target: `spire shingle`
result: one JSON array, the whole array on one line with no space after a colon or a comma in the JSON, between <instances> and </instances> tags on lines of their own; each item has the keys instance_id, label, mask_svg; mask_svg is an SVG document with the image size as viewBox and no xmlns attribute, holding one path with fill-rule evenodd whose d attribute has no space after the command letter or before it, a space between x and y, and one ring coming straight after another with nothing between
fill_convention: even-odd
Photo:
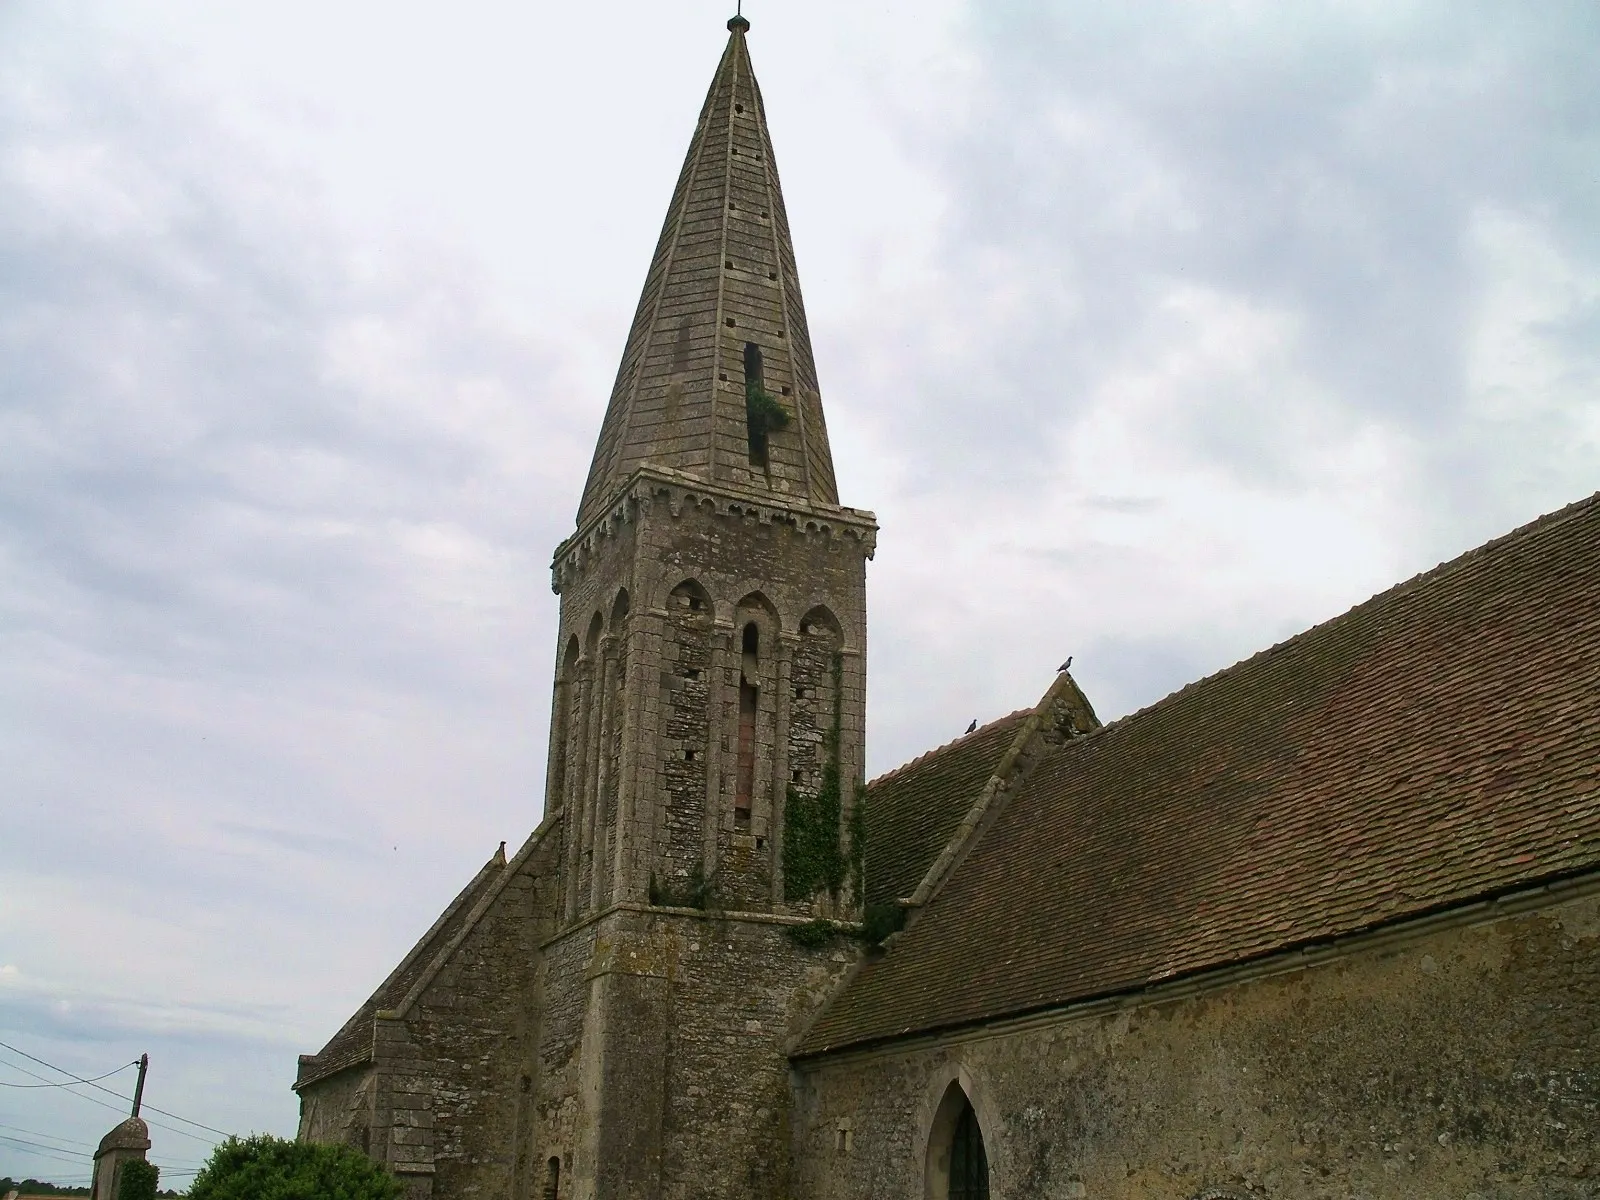
<instances>
[{"instance_id":1,"label":"spire shingle","mask_svg":"<svg viewBox=\"0 0 1600 1200\"><path fill-rule=\"evenodd\" d=\"M746 20L735 18L674 191L617 374L578 515L580 526L599 510L633 470L647 462L692 473L715 482L830 504L839 503L788 225L763 107L745 43ZM762 388L788 412L788 425L766 435L765 464L751 442L747 418L747 367L759 362Z\"/></svg>"}]
</instances>

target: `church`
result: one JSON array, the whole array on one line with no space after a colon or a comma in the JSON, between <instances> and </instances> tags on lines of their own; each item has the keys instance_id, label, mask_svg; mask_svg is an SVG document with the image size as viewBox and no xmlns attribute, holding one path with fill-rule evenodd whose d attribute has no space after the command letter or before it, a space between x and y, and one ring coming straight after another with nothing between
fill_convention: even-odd
<instances>
[{"instance_id":1,"label":"church","mask_svg":"<svg viewBox=\"0 0 1600 1200\"><path fill-rule=\"evenodd\" d=\"M866 570L879 532L872 512L841 504L778 172L741 17L734 17L650 262L571 533L552 556L559 611L544 819L514 853L502 844L352 1018L298 1068L302 1139L359 1146L402 1181L411 1200L846 1200L1380 1198L1597 1200L1600 1189L1600 496L1578 501L1109 725L1066 670L1041 662L1039 703L984 725L869 783L865 780Z\"/></svg>"}]
</instances>

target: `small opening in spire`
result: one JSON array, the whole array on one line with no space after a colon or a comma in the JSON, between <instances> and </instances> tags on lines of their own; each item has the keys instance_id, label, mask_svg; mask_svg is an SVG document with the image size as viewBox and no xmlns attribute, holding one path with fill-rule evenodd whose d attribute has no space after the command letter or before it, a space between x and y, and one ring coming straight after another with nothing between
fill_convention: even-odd
<instances>
[{"instance_id":1,"label":"small opening in spire","mask_svg":"<svg viewBox=\"0 0 1600 1200\"><path fill-rule=\"evenodd\" d=\"M735 104L735 114L741 114L744 112L744 108L742 104Z\"/></svg>"},{"instance_id":2,"label":"small opening in spire","mask_svg":"<svg viewBox=\"0 0 1600 1200\"><path fill-rule=\"evenodd\" d=\"M744 347L744 365L747 406L747 434L749 463L764 468L768 466L767 420L759 398L766 397L763 379L763 359L759 346L752 342L747 342Z\"/></svg>"}]
</instances>

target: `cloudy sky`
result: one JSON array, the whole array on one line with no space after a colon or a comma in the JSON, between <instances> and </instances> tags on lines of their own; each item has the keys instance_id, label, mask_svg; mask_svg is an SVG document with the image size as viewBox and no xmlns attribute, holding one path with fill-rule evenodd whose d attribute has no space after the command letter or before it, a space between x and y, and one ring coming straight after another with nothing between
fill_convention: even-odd
<instances>
[{"instance_id":1,"label":"cloudy sky","mask_svg":"<svg viewBox=\"0 0 1600 1200\"><path fill-rule=\"evenodd\" d=\"M503 839L518 843L539 819L553 633L548 554L570 528L599 419L669 193L724 38L725 2L617 0L609 4L8 0L0 6L0 1043L0 1173L78 1179L120 1101L22 1085L58 1077L18 1052L94 1076L151 1052L151 1103L219 1130L294 1130L293 1055L317 1048ZM785 184L844 501L877 511L883 529L871 576L870 768L876 773L1039 695L1066 654L1103 717L1121 715L1600 485L1600 8L1582 2L1104 3L750 0L751 40ZM159 1116L154 1155L179 1183L213 1136Z\"/></svg>"}]
</instances>

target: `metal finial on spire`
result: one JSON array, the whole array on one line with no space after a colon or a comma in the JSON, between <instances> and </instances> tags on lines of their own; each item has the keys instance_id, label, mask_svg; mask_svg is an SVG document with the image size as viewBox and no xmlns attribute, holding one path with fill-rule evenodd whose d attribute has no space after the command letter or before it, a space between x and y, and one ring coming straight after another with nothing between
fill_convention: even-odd
<instances>
[{"instance_id":1,"label":"metal finial on spire","mask_svg":"<svg viewBox=\"0 0 1600 1200\"><path fill-rule=\"evenodd\" d=\"M727 27L731 32L746 32L750 27L750 22L742 16L742 0L736 0L736 15L728 20Z\"/></svg>"}]
</instances>

